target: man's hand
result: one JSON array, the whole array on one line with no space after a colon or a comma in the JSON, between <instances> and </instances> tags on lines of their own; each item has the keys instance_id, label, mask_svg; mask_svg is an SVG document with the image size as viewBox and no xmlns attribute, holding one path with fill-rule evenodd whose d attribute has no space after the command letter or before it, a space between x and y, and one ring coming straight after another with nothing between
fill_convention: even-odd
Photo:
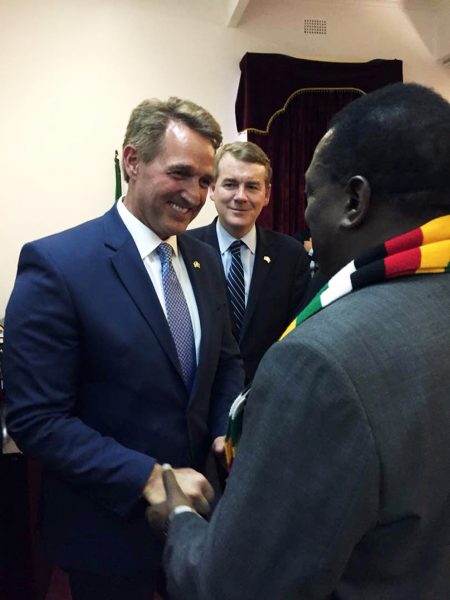
<instances>
[{"instance_id":1,"label":"man's hand","mask_svg":"<svg viewBox=\"0 0 450 600\"><path fill-rule=\"evenodd\" d=\"M193 509L193 504L189 497L185 494L177 482L176 473L181 470L186 471L186 470L193 471L189 469L174 470L168 465L161 466L157 465L159 468L160 478L163 484L166 499L165 501L151 506L146 509L146 517L154 533L161 537L166 528L167 522L170 514L175 507L185 505L189 506Z\"/></svg>"},{"instance_id":2,"label":"man's hand","mask_svg":"<svg viewBox=\"0 0 450 600\"><path fill-rule=\"evenodd\" d=\"M211 511L211 504L214 499L214 492L211 486L205 477L200 473L190 468L181 468L179 469L170 469L171 476L175 479L176 489L172 485L176 499L183 498L178 504L185 504L192 507L201 514L207 516ZM166 493L164 475L161 465L156 464L150 476L144 489L143 494L148 503L153 506L169 502ZM173 505L169 511L173 509Z\"/></svg>"},{"instance_id":3,"label":"man's hand","mask_svg":"<svg viewBox=\"0 0 450 600\"><path fill-rule=\"evenodd\" d=\"M213 443L211 449L213 453L219 462L225 469L227 468L225 452L225 436L220 436L215 438Z\"/></svg>"}]
</instances>

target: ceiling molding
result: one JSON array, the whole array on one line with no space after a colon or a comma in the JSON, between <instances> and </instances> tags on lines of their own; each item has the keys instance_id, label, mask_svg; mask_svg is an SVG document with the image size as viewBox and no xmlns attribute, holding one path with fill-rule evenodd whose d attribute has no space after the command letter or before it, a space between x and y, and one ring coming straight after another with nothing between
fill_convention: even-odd
<instances>
[{"instance_id":1,"label":"ceiling molding","mask_svg":"<svg viewBox=\"0 0 450 600\"><path fill-rule=\"evenodd\" d=\"M238 27L242 17L250 1L251 0L228 0L228 5L226 25L228 27Z\"/></svg>"}]
</instances>

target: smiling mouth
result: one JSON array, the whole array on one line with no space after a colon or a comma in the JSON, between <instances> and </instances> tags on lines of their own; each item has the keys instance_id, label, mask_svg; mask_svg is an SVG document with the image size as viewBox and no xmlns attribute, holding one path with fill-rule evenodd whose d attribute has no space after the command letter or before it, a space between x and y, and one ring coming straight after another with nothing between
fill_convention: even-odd
<instances>
[{"instance_id":1,"label":"smiling mouth","mask_svg":"<svg viewBox=\"0 0 450 600\"><path fill-rule=\"evenodd\" d=\"M169 204L175 211L180 213L181 214L187 214L192 210L188 207L182 206L174 203L172 202L169 203Z\"/></svg>"}]
</instances>

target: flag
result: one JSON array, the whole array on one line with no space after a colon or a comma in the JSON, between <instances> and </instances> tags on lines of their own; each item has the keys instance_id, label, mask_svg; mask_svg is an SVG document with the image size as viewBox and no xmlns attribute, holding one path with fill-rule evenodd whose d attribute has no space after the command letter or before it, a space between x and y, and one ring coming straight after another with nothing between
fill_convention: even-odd
<instances>
[{"instance_id":1,"label":"flag","mask_svg":"<svg viewBox=\"0 0 450 600\"><path fill-rule=\"evenodd\" d=\"M119 155L117 150L115 150L115 156L114 160L115 164L115 201L116 201L120 198L122 194L121 175L121 171L120 164Z\"/></svg>"}]
</instances>

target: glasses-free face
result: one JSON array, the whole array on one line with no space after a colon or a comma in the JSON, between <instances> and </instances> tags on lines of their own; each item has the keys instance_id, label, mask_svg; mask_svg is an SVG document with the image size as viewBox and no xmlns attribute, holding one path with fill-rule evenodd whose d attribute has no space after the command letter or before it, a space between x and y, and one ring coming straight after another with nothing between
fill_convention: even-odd
<instances>
[{"instance_id":1,"label":"glasses-free face","mask_svg":"<svg viewBox=\"0 0 450 600\"><path fill-rule=\"evenodd\" d=\"M212 186L212 198L215 204L221 225L235 238L241 238L251 229L262 210L269 203L270 187L266 182L267 175L265 166L257 163L251 163L238 160L229 153L225 153L218 166L218 178Z\"/></svg>"},{"instance_id":2,"label":"glasses-free face","mask_svg":"<svg viewBox=\"0 0 450 600\"><path fill-rule=\"evenodd\" d=\"M156 233L163 240L173 235L177 235L184 232L189 224L197 215L205 203L209 187L213 180L215 151L210 141L183 123L170 121L166 131L161 151L150 163L145 163L139 158L137 150L131 144L124 149L124 160L130 179L129 189L124 202L130 212Z\"/></svg>"},{"instance_id":3,"label":"glasses-free face","mask_svg":"<svg viewBox=\"0 0 450 600\"><path fill-rule=\"evenodd\" d=\"M351 250L349 246L352 240L351 236L345 233L342 223L348 208L348 196L341 186L331 181L328 169L321 159L321 150L329 141L333 130L329 130L319 143L316 149L309 167L305 175L305 190L307 198L307 206L305 212L305 220L310 230L315 261L318 263L319 271L329 278L343 267Z\"/></svg>"}]
</instances>

